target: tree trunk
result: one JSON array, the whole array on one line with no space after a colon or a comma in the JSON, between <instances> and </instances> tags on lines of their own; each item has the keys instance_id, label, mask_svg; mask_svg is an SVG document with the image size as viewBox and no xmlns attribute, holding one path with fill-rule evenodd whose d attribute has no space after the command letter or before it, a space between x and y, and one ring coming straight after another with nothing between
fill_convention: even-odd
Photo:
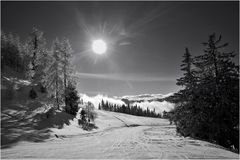
<instances>
[{"instance_id":1,"label":"tree trunk","mask_svg":"<svg viewBox=\"0 0 240 160\"><path fill-rule=\"evenodd\" d=\"M34 41L34 49L32 61L32 70L35 71L36 67L35 60L36 62L36 53L38 46L37 37L35 34Z\"/></svg>"},{"instance_id":2,"label":"tree trunk","mask_svg":"<svg viewBox=\"0 0 240 160\"><path fill-rule=\"evenodd\" d=\"M56 74L56 97L57 109L59 110L60 109L59 106L59 101L58 97L59 99L58 86L58 71Z\"/></svg>"},{"instance_id":3,"label":"tree trunk","mask_svg":"<svg viewBox=\"0 0 240 160\"><path fill-rule=\"evenodd\" d=\"M64 62L65 60L64 69L64 95L65 107L67 105L66 102L66 92L67 82L66 77L67 79L66 70L66 65L67 61L66 56L66 51L64 54L64 59L65 57Z\"/></svg>"}]
</instances>

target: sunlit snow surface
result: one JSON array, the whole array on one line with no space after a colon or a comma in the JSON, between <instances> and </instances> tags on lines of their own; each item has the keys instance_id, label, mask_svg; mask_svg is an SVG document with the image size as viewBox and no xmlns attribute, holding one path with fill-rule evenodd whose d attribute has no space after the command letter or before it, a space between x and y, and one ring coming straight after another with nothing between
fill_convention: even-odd
<instances>
[{"instance_id":1,"label":"sunlit snow surface","mask_svg":"<svg viewBox=\"0 0 240 160\"><path fill-rule=\"evenodd\" d=\"M53 158L62 159L71 158L84 159L88 158L95 159L147 159L151 158L156 159L189 159L193 158L202 159L226 159L228 158L235 159L239 158L238 154L233 153L213 144L206 142L178 136L176 134L174 125L169 125L168 120L162 119L140 117L117 113L102 111L97 111L98 117L95 122L98 128L89 132L83 130L76 125L76 119L72 120L69 126L64 125L63 129L52 129L53 133L53 137L42 142L37 143L29 142L20 142L15 146L6 149L2 149L2 158ZM55 138L54 134L58 134L59 138Z\"/></svg>"}]
</instances>

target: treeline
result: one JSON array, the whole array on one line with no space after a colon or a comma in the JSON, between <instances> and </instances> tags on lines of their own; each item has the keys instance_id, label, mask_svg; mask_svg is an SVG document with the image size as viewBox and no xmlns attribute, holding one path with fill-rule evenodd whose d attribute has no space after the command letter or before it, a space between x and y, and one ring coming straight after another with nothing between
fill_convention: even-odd
<instances>
[{"instance_id":1,"label":"treeline","mask_svg":"<svg viewBox=\"0 0 240 160\"><path fill-rule=\"evenodd\" d=\"M211 142L216 143L225 147L233 149L239 152L239 66L232 61L235 56L234 52L227 53L225 50L228 43L221 44L221 34L218 38L215 34L209 36L208 41L203 43L204 48L204 52L201 56L192 57L187 47L184 54L181 69L184 73L182 78L177 79L177 85L181 86L184 88L170 98L173 101L177 104L175 108L171 113L170 120L175 122L177 128L177 132L183 135L207 140Z\"/></svg>"},{"instance_id":2,"label":"treeline","mask_svg":"<svg viewBox=\"0 0 240 160\"><path fill-rule=\"evenodd\" d=\"M107 101L105 102L102 100L98 107L99 110L103 110L117 112L133 115L139 116L152 117L156 117L160 118L162 117L161 114L155 112L155 107L154 110L150 110L148 107L147 110L143 110L143 109L136 105L135 106L125 105L124 104L122 105L113 104Z\"/></svg>"},{"instance_id":3,"label":"treeline","mask_svg":"<svg viewBox=\"0 0 240 160\"><path fill-rule=\"evenodd\" d=\"M40 86L43 93L47 93L50 99L54 100L55 109L60 109L60 105L61 106L65 104L66 111L70 113L75 114L79 98L75 89L75 83L73 77L73 70L71 64L71 59L73 51L70 43L67 38L62 38L60 41L57 37L53 42L50 49L47 49L47 44L43 32L35 28L34 27L31 33L30 33L25 42L20 42L20 38L16 35L9 33L1 32L1 67L2 73L7 75L10 70L19 75L21 75L21 78L29 80L31 82L32 88L29 93L29 97L35 100L38 96L34 86Z\"/></svg>"}]
</instances>

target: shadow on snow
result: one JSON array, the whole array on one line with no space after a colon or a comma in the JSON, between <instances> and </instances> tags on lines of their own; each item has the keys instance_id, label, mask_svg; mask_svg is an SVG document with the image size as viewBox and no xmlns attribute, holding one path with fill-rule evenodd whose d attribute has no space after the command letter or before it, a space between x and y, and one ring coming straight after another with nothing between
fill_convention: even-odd
<instances>
[{"instance_id":1,"label":"shadow on snow","mask_svg":"<svg viewBox=\"0 0 240 160\"><path fill-rule=\"evenodd\" d=\"M51 130L48 128L56 128L60 129L63 128L64 124L69 125L71 119L72 121L75 117L62 111L63 112L57 112L53 113L53 115L47 118L46 113L37 114L31 117L32 116L27 116L27 114L22 114L15 112L15 114L11 113L4 112L4 110L2 110L1 117L1 148L3 149L11 147L17 144L18 142L23 141L38 142L42 142L47 139L49 139L51 135ZM17 106L11 106L14 107L19 107ZM2 107L5 108L9 108L7 107Z\"/></svg>"}]
</instances>

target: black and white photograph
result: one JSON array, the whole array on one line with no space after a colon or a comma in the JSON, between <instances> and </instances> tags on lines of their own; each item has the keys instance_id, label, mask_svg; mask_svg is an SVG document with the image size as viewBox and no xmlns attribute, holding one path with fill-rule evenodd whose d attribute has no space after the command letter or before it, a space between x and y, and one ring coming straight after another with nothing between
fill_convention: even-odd
<instances>
[{"instance_id":1,"label":"black and white photograph","mask_svg":"<svg viewBox=\"0 0 240 160\"><path fill-rule=\"evenodd\" d=\"M96 1L1 1L1 124L1 159L168 159L239 159L239 23L239 1Z\"/></svg>"}]
</instances>

